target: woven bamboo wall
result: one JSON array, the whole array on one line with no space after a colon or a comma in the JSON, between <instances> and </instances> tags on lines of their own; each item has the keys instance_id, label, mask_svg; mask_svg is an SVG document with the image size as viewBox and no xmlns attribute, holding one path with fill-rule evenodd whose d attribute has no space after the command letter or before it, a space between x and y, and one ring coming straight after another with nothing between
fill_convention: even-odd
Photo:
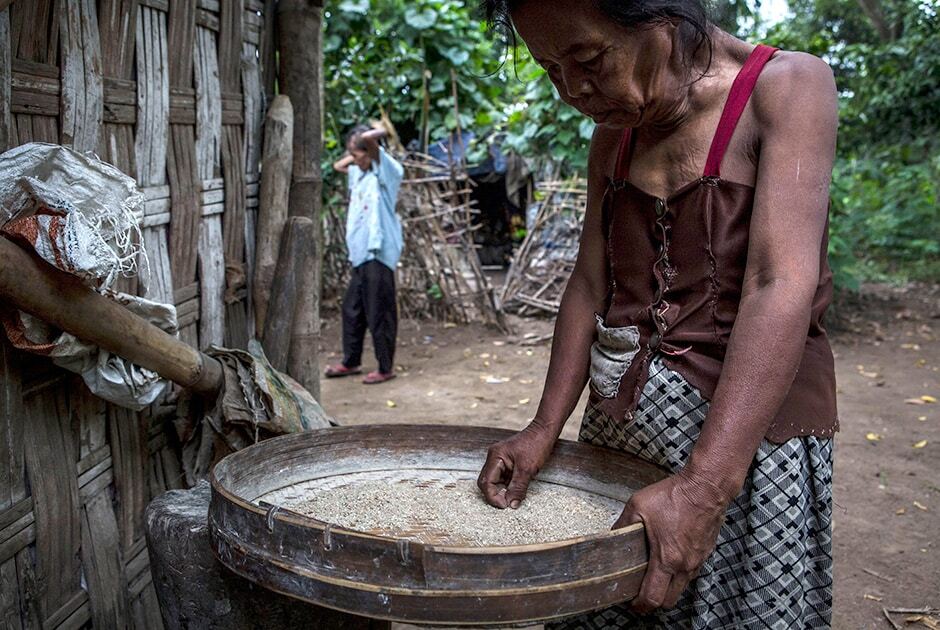
<instances>
[{"instance_id":1,"label":"woven bamboo wall","mask_svg":"<svg viewBox=\"0 0 940 630\"><path fill-rule=\"evenodd\" d=\"M125 281L121 289L177 305L183 339L194 345L245 346L250 328L246 278L253 251L264 92L260 59L272 59L268 45L274 0L13 0L0 0L0 150L31 141L60 143L93 152L136 178L147 199L142 214L143 235L152 270L149 280ZM143 533L143 511L152 496L182 485L181 469L172 444L172 405L156 406L139 415L108 405L90 395L78 378L53 368L47 360L15 352L0 340L0 628L161 628Z\"/></svg>"}]
</instances>

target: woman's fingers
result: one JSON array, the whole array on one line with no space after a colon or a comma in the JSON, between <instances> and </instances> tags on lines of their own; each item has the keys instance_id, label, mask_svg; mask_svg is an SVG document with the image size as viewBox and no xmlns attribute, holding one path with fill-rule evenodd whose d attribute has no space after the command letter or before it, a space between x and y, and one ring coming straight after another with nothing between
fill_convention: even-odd
<instances>
[{"instance_id":1,"label":"woman's fingers","mask_svg":"<svg viewBox=\"0 0 940 630\"><path fill-rule=\"evenodd\" d=\"M493 506L502 509L508 507L507 490L505 483L505 478L509 469L503 458L490 452L478 478L478 486L487 502Z\"/></svg>"},{"instance_id":2,"label":"woman's fingers","mask_svg":"<svg viewBox=\"0 0 940 630\"><path fill-rule=\"evenodd\" d=\"M663 606L668 591L674 576L655 558L652 553L638 596L633 601L631 607L636 613L646 614Z\"/></svg>"},{"instance_id":3,"label":"woman's fingers","mask_svg":"<svg viewBox=\"0 0 940 630\"><path fill-rule=\"evenodd\" d=\"M622 528L637 523L643 522L642 518L633 508L632 502L628 502L620 516L611 528L612 530Z\"/></svg>"},{"instance_id":4,"label":"woman's fingers","mask_svg":"<svg viewBox=\"0 0 940 630\"><path fill-rule=\"evenodd\" d=\"M679 598L689 583L693 578L692 574L684 573L677 573L673 578L666 592L662 605L663 608L668 609L673 608L677 605Z\"/></svg>"},{"instance_id":5,"label":"woman's fingers","mask_svg":"<svg viewBox=\"0 0 940 630\"><path fill-rule=\"evenodd\" d=\"M505 498L510 508L517 509L526 496L527 490L533 475L519 467L515 467L505 495Z\"/></svg>"}]
</instances>

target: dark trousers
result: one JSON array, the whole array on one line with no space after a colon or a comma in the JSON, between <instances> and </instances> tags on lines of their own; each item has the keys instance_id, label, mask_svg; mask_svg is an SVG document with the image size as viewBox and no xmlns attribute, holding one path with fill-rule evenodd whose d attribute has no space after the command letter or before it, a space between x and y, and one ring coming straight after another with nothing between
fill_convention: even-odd
<instances>
[{"instance_id":1,"label":"dark trousers","mask_svg":"<svg viewBox=\"0 0 940 630\"><path fill-rule=\"evenodd\" d=\"M344 365L349 368L361 365L364 336L367 328L371 333L379 370L383 373L392 373L397 331L397 310L394 272L382 263L372 260L352 269L351 279L342 304Z\"/></svg>"}]
</instances>

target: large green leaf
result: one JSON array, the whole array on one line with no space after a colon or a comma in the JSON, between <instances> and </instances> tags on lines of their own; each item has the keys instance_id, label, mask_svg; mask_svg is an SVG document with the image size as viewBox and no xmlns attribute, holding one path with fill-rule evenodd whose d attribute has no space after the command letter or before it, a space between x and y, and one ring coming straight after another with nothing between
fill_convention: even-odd
<instances>
[{"instance_id":1,"label":"large green leaf","mask_svg":"<svg viewBox=\"0 0 940 630\"><path fill-rule=\"evenodd\" d=\"M428 8L420 9L413 7L409 7L406 11L404 17L407 24L419 30L427 29L435 24L437 17L437 13L432 9Z\"/></svg>"},{"instance_id":2,"label":"large green leaf","mask_svg":"<svg viewBox=\"0 0 940 630\"><path fill-rule=\"evenodd\" d=\"M368 13L370 6L369 0L345 0L339 4L339 9L344 12L351 13L364 14Z\"/></svg>"}]
</instances>

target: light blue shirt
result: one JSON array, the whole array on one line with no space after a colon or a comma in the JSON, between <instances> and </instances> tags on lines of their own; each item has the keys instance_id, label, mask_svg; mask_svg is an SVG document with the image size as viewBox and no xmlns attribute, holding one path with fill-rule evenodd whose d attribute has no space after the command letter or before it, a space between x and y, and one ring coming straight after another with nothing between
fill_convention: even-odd
<instances>
[{"instance_id":1,"label":"light blue shirt","mask_svg":"<svg viewBox=\"0 0 940 630\"><path fill-rule=\"evenodd\" d=\"M395 210L397 198L404 172L403 166L380 147L378 160L373 160L371 167L365 172L354 164L348 167L348 180L350 196L346 228L346 238L349 261L355 267L371 260L377 260L391 269L395 269L403 247L402 229L400 220Z\"/></svg>"}]
</instances>

